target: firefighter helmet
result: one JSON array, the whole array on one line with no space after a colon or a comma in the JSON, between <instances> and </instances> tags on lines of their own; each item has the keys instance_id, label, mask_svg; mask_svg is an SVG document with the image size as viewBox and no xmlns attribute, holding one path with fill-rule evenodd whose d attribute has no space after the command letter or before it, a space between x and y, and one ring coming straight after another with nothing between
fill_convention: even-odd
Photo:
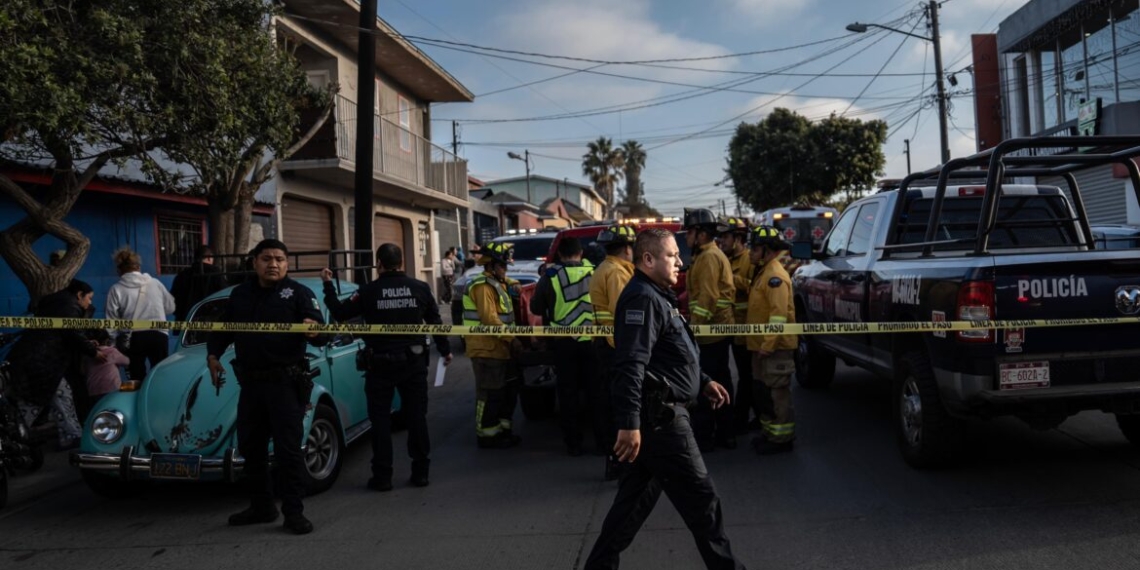
<instances>
[{"instance_id":1,"label":"firefighter helmet","mask_svg":"<svg viewBox=\"0 0 1140 570\"><path fill-rule=\"evenodd\" d=\"M683 225L684 229L704 229L716 235L728 230L728 226L718 221L712 211L706 208L699 208L695 209L685 208L684 210Z\"/></svg>"},{"instance_id":2,"label":"firefighter helmet","mask_svg":"<svg viewBox=\"0 0 1140 570\"><path fill-rule=\"evenodd\" d=\"M603 246L607 246L613 244L633 245L636 239L636 230L633 226L625 224L615 224L608 227L600 233L596 239L596 243Z\"/></svg>"},{"instance_id":3,"label":"firefighter helmet","mask_svg":"<svg viewBox=\"0 0 1140 570\"><path fill-rule=\"evenodd\" d=\"M485 266L493 262L498 262L509 266L513 261L513 244L508 242L492 242L483 245L479 252L481 256L480 262Z\"/></svg>"},{"instance_id":4,"label":"firefighter helmet","mask_svg":"<svg viewBox=\"0 0 1140 570\"><path fill-rule=\"evenodd\" d=\"M735 234L748 235L751 229L751 224L747 218L739 217L730 217L723 219L722 223L729 228L727 231Z\"/></svg>"},{"instance_id":5,"label":"firefighter helmet","mask_svg":"<svg viewBox=\"0 0 1140 570\"><path fill-rule=\"evenodd\" d=\"M779 229L772 226L765 225L761 225L752 229L750 235L750 245L753 247L766 247L773 250L787 250L791 249L791 244L783 238L783 234Z\"/></svg>"}]
</instances>

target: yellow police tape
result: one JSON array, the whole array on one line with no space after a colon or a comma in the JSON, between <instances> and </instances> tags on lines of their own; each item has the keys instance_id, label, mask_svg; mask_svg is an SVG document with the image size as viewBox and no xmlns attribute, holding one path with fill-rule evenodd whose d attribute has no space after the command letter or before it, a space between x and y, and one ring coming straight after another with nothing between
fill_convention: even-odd
<instances>
[{"instance_id":1,"label":"yellow police tape","mask_svg":"<svg viewBox=\"0 0 1140 570\"><path fill-rule=\"evenodd\" d=\"M0 328L47 329L175 330L186 330L208 332L309 333L345 333L367 335L404 335L413 334L479 336L499 336L504 335L561 337L566 336L605 336L613 334L613 327L604 326L556 327L527 326L398 325L336 324L187 322L140 320L48 318L44 317L0 317ZM1140 317L1112 317L1108 318L983 321L840 323L811 323L716 325L690 325L696 336L803 335L833 334L924 333L941 333L949 331L1140 324Z\"/></svg>"}]
</instances>

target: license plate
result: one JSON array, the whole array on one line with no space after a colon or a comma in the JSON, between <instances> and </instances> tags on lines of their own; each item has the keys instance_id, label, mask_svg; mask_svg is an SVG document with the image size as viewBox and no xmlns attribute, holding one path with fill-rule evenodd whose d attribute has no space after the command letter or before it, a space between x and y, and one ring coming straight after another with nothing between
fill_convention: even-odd
<instances>
[{"instance_id":1,"label":"license plate","mask_svg":"<svg viewBox=\"0 0 1140 570\"><path fill-rule=\"evenodd\" d=\"M201 455L177 454L152 454L150 465L150 474L152 478L157 479L196 480L200 477Z\"/></svg>"},{"instance_id":2,"label":"license plate","mask_svg":"<svg viewBox=\"0 0 1140 570\"><path fill-rule=\"evenodd\" d=\"M1048 361L1036 361L1034 362L1023 362L999 364L1000 389L1005 390L1050 387L1050 369Z\"/></svg>"}]
</instances>

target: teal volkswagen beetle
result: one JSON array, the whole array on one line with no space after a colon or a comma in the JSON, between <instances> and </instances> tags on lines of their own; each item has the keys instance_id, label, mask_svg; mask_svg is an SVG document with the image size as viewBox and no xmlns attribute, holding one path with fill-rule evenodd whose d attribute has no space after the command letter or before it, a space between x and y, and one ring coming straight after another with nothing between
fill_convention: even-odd
<instances>
[{"instance_id":1,"label":"teal volkswagen beetle","mask_svg":"<svg viewBox=\"0 0 1140 570\"><path fill-rule=\"evenodd\" d=\"M236 481L241 475L243 460L237 450L235 425L239 388L237 382L226 382L218 392L211 383L206 364L206 333L184 330L174 353L152 369L142 384L101 398L87 419L79 449L71 455L71 463L79 468L88 487L104 496L127 495L141 480L215 480ZM308 347L306 355L315 374L310 410L305 415L306 438L302 445L306 463L306 489L311 494L325 491L333 485L341 470L345 446L366 433L371 426L367 417L363 373L355 368L355 355L363 341L345 334L336 336L326 347ZM194 308L189 319L195 322L216 320L222 312L231 288L206 298ZM299 281L322 298L321 280L301 277ZM232 359L232 345L222 359L228 378L235 378L229 364ZM357 289L352 283L341 283L341 298L347 298ZM321 309L328 322L328 310L321 301ZM398 398L393 405L394 414L399 408Z\"/></svg>"}]
</instances>

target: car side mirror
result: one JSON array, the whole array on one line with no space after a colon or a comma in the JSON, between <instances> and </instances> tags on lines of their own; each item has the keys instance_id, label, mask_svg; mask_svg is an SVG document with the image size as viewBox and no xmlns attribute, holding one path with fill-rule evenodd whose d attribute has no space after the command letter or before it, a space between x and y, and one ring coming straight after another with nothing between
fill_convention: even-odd
<instances>
[{"instance_id":1,"label":"car side mirror","mask_svg":"<svg viewBox=\"0 0 1140 570\"><path fill-rule=\"evenodd\" d=\"M811 242L793 242L790 254L792 258L800 260L812 260L818 258Z\"/></svg>"}]
</instances>

